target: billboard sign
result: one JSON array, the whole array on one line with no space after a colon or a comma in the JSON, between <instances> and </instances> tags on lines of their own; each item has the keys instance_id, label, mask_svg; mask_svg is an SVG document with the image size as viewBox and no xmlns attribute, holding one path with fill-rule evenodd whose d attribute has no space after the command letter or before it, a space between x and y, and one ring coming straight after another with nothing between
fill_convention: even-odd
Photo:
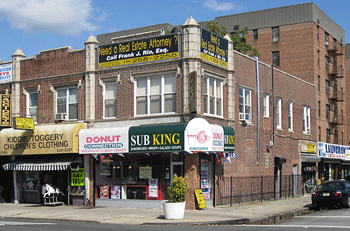
<instances>
[{"instance_id":1,"label":"billboard sign","mask_svg":"<svg viewBox=\"0 0 350 231\"><path fill-rule=\"evenodd\" d=\"M213 33L203 28L202 27L201 50L201 58L205 60L209 61L224 67L227 68L228 64L227 65L228 59L228 40Z\"/></svg>"},{"instance_id":2,"label":"billboard sign","mask_svg":"<svg viewBox=\"0 0 350 231\"><path fill-rule=\"evenodd\" d=\"M141 63L155 61L179 58L178 49L178 34L169 34L167 35L160 36L149 38L145 38L137 40L122 42L98 47L98 59L99 63L97 67L102 68L115 67L124 65Z\"/></svg>"},{"instance_id":3,"label":"billboard sign","mask_svg":"<svg viewBox=\"0 0 350 231\"><path fill-rule=\"evenodd\" d=\"M12 63L8 63L10 64L1 64L0 67L0 83L5 83L12 82Z\"/></svg>"}]
</instances>

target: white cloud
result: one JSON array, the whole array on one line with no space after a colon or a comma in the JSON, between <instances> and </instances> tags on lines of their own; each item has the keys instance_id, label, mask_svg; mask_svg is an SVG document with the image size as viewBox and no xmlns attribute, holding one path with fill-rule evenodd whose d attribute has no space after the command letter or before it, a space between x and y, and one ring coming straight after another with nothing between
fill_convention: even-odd
<instances>
[{"instance_id":1,"label":"white cloud","mask_svg":"<svg viewBox=\"0 0 350 231\"><path fill-rule=\"evenodd\" d=\"M242 9L242 6L236 5L234 3L224 2L218 2L215 0L208 0L204 2L204 6L208 8L213 11L224 11L237 10Z\"/></svg>"},{"instance_id":2,"label":"white cloud","mask_svg":"<svg viewBox=\"0 0 350 231\"><path fill-rule=\"evenodd\" d=\"M92 7L91 0L87 0L83 1L79 0L15 0L13 1L0 1L0 14L6 17L7 20L11 22L11 24L14 28L21 29L27 32L34 33L39 33L44 32L56 34L71 35L78 35L84 31L94 31L98 29L98 27L89 22L92 12Z\"/></svg>"}]
</instances>

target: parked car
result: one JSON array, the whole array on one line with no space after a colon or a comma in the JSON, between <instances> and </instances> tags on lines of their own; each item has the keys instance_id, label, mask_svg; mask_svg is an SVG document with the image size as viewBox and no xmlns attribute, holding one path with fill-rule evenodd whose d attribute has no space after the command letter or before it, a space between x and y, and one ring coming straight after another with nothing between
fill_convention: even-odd
<instances>
[{"instance_id":1,"label":"parked car","mask_svg":"<svg viewBox=\"0 0 350 231\"><path fill-rule=\"evenodd\" d=\"M330 181L326 181L321 183L312 194L312 205L316 208L326 206L339 206L350 207L350 184L348 181L342 180L334 180Z\"/></svg>"}]
</instances>

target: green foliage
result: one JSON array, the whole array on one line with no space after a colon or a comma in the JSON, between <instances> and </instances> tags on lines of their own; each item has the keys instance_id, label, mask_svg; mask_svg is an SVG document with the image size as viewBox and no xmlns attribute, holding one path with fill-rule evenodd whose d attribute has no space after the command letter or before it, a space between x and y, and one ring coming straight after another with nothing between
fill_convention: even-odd
<instances>
[{"instance_id":1,"label":"green foliage","mask_svg":"<svg viewBox=\"0 0 350 231\"><path fill-rule=\"evenodd\" d=\"M250 44L249 45L244 37L244 35L249 35L248 28L246 27L242 30L236 31L235 33L231 35L231 39L233 43L233 49L242 53L247 54L251 56L256 56L260 57L260 55L257 49L252 47ZM205 26L208 30L222 37L224 37L227 33L226 27L224 26L219 26L217 21L209 21Z\"/></svg>"},{"instance_id":2,"label":"green foliage","mask_svg":"<svg viewBox=\"0 0 350 231\"><path fill-rule=\"evenodd\" d=\"M181 202L185 201L186 193L187 195L188 186L187 177L179 177L176 175L174 175L173 178L172 185L168 187L168 193L169 201L177 203L177 202Z\"/></svg>"}]
</instances>

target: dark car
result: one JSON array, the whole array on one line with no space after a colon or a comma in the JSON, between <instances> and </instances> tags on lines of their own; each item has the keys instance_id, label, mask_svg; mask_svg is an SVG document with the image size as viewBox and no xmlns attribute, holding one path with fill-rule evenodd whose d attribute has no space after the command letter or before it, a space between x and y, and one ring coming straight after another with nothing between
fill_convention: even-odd
<instances>
[{"instance_id":1,"label":"dark car","mask_svg":"<svg viewBox=\"0 0 350 231\"><path fill-rule=\"evenodd\" d=\"M348 181L342 180L335 180L331 181L326 181L321 183L312 194L312 205L316 208L324 206L339 206L350 207L350 184Z\"/></svg>"}]
</instances>

